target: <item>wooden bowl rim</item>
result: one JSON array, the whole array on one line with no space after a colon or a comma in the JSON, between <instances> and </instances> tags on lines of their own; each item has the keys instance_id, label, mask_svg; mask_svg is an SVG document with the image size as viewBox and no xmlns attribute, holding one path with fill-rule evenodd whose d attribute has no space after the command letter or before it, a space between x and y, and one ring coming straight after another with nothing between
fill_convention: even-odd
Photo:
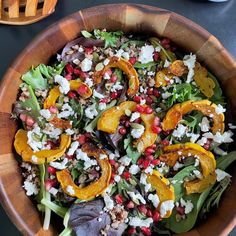
<instances>
[{"instance_id":1,"label":"wooden bowl rim","mask_svg":"<svg viewBox=\"0 0 236 236\"><path fill-rule=\"evenodd\" d=\"M99 9L104 7L113 8L117 6L121 7L141 7L145 9L153 9L153 11L158 11L172 14L173 17L182 21L184 26L191 25L199 36L203 36L207 35L215 37L211 33L201 26L188 18L172 11L165 9L149 5L144 4L126 3L119 3L115 4L103 4L94 6L89 8L85 8L75 12L55 22L39 33L34 38L20 53L13 61L5 73L0 83L0 99L3 99L1 95L4 88L4 84L11 78L8 76L8 72L10 72L11 68L14 68L13 64L19 63L27 50L29 48L35 45L54 28L54 27L63 22L65 22L73 17L73 15L86 11L96 9L97 12L99 12ZM24 224L24 219L20 218L18 214L12 206L9 197L6 193L1 186L1 172L0 174L0 201L4 209L8 216L11 220L21 232L30 232L27 229L27 225ZM216 40L212 46L218 47L220 46L225 51L227 55L231 60L232 65L236 63L235 59L231 54L220 42L216 37ZM225 229L222 233L222 235L226 235L233 229L236 224L236 214L235 217L226 225ZM144 14L147 14L140 8L139 10Z\"/></svg>"}]
</instances>

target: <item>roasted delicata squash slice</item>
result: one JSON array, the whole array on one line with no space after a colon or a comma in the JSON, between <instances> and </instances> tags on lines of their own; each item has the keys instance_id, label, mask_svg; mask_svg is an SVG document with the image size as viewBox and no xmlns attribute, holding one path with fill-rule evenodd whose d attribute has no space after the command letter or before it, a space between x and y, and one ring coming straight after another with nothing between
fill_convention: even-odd
<instances>
[{"instance_id":1,"label":"roasted delicata squash slice","mask_svg":"<svg viewBox=\"0 0 236 236\"><path fill-rule=\"evenodd\" d=\"M54 86L49 92L49 94L47 98L45 99L44 104L44 109L47 109L51 107L51 106L55 106L55 104L60 95L61 94L59 90L59 86ZM84 83L78 80L72 80L68 83L70 83L70 90L73 91L78 91L78 90L81 86L85 86L87 91L85 93L81 94L80 95L85 99L89 98L92 94L92 91L90 87Z\"/></svg>"},{"instance_id":2,"label":"roasted delicata squash slice","mask_svg":"<svg viewBox=\"0 0 236 236\"><path fill-rule=\"evenodd\" d=\"M161 70L156 73L155 80L155 87L164 87L168 85L169 84L169 80L173 78L174 75L169 72L167 68L165 68Z\"/></svg>"},{"instance_id":3,"label":"roasted delicata squash slice","mask_svg":"<svg viewBox=\"0 0 236 236\"><path fill-rule=\"evenodd\" d=\"M175 200L174 189L172 185L170 183L168 179L164 177L161 173L156 170L154 170L152 174L148 175L147 180L152 186L156 191L157 196L158 195L160 202L158 206L158 210L160 210L161 204L166 201L172 200L173 201ZM166 215L162 218L167 218L171 216L172 211L168 211Z\"/></svg>"},{"instance_id":4,"label":"roasted delicata squash slice","mask_svg":"<svg viewBox=\"0 0 236 236\"><path fill-rule=\"evenodd\" d=\"M123 102L119 105L111 108L105 111L99 119L97 125L97 130L103 131L109 133L115 133L118 127L121 116L124 115L126 110L133 112L136 110L136 103L132 101L125 101L127 102ZM140 152L142 152L148 147L155 143L157 136L152 130L152 125L154 121L155 117L154 114L141 114L141 118L145 126L145 130L142 136L134 142L134 144Z\"/></svg>"},{"instance_id":5,"label":"roasted delicata squash slice","mask_svg":"<svg viewBox=\"0 0 236 236\"><path fill-rule=\"evenodd\" d=\"M88 154L88 156L96 158L97 161L100 166L101 170L101 174L100 178L87 186L82 188L79 187L74 183L69 171L67 169L60 171L59 170L56 174L57 178L64 192L69 195L73 197L76 197L81 200L90 200L102 194L106 190L109 185L111 176L112 169L110 164L108 158L103 159L99 159L101 154L107 154L104 150L97 147L89 143L87 143L82 146L82 151Z\"/></svg>"},{"instance_id":6,"label":"roasted delicata squash slice","mask_svg":"<svg viewBox=\"0 0 236 236\"><path fill-rule=\"evenodd\" d=\"M169 69L170 73L176 76L182 76L187 73L188 73L188 68L185 66L183 61L181 60L175 60L169 67Z\"/></svg>"},{"instance_id":7,"label":"roasted delicata squash slice","mask_svg":"<svg viewBox=\"0 0 236 236\"><path fill-rule=\"evenodd\" d=\"M200 111L203 115L211 117L213 121L213 125L212 125L211 129L214 134L217 132L223 133L224 131L224 114L217 114L215 108L216 110L217 105L208 100L192 101L190 100L185 102L174 105L167 113L162 123L162 127L164 131L170 130L174 129L185 114L194 110Z\"/></svg>"},{"instance_id":8,"label":"roasted delicata squash slice","mask_svg":"<svg viewBox=\"0 0 236 236\"><path fill-rule=\"evenodd\" d=\"M118 68L120 69L126 74L129 81L129 84L127 92L128 96L132 97L133 96L138 92L139 88L139 82L138 75L135 69L132 64L128 61L122 58L119 58L114 56L110 58L109 57L109 62L102 70L95 73L94 76L94 82L97 83L101 83L104 73L110 68Z\"/></svg>"},{"instance_id":9,"label":"roasted delicata squash slice","mask_svg":"<svg viewBox=\"0 0 236 236\"><path fill-rule=\"evenodd\" d=\"M164 147L164 153L159 156L160 160L173 167L179 159L183 158L194 157L199 159L199 161L201 168L203 176L203 177L204 178L191 181L184 183L184 185L186 189L187 194L196 193L200 193L204 191L208 187L213 184L216 180L215 172L216 164L215 158L213 154L209 151L205 150L204 148L197 144L190 143L186 143L184 144L177 144Z\"/></svg>"},{"instance_id":10,"label":"roasted delicata squash slice","mask_svg":"<svg viewBox=\"0 0 236 236\"><path fill-rule=\"evenodd\" d=\"M16 152L22 157L23 161L28 162L34 163L35 164L39 164L48 163L57 159L63 155L68 147L69 147L71 142L71 138L69 135L63 134L60 137L60 144L58 148L57 149L49 150L43 150L35 152L31 149L27 142L28 140L27 133L28 132L20 128L16 134L15 136L14 145Z\"/></svg>"}]
</instances>

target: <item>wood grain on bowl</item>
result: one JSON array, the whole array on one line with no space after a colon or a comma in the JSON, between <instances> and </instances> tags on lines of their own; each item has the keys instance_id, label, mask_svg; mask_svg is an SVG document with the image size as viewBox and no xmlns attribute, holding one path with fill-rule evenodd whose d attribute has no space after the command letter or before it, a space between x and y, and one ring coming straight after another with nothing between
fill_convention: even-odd
<instances>
[{"instance_id":1,"label":"wood grain on bowl","mask_svg":"<svg viewBox=\"0 0 236 236\"><path fill-rule=\"evenodd\" d=\"M10 114L12 109L12 105L16 98L21 74L25 73L33 65L37 65L40 63L47 63L52 56L69 41L75 38L79 35L81 30L85 29L89 31L95 28L106 28L109 30L116 30L121 29L127 32L149 33L153 35L168 37L186 50L196 53L200 61L204 62L209 69L218 76L221 81L226 94L231 104L232 111L236 113L236 101L235 97L236 85L236 64L234 60L217 39L208 32L193 22L183 17L171 12L161 9L149 6L133 4L115 4L98 6L80 11L75 13L53 25L40 34L20 55L9 68L5 75L0 87L0 194L0 199L8 215L24 235L56 235L56 228L51 227L49 231L46 232L42 230L42 224L40 215L31 201L26 195L22 188L21 175L15 157L15 153L12 146L12 141L17 128L15 121L10 119ZM226 235L231 231L235 224L236 218L235 200L236 196L236 172L234 172L233 181L230 187L226 192L218 210L203 223L184 235L196 236L203 235Z\"/></svg>"}]
</instances>

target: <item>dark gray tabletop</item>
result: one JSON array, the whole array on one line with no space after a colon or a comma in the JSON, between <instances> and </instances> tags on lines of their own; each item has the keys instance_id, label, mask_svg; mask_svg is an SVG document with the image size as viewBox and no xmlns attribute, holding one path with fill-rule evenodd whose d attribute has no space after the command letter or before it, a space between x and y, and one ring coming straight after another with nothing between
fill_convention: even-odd
<instances>
[{"instance_id":1,"label":"dark gray tabletop","mask_svg":"<svg viewBox=\"0 0 236 236\"><path fill-rule=\"evenodd\" d=\"M173 11L191 19L205 28L211 33L217 37L236 59L236 13L236 1L232 0L222 3L214 3L198 0L140 0L123 1L111 0L86 0L82 1L76 0L59 0L54 14L43 20L32 25L24 26L10 26L0 25L0 77L1 79L10 64L24 47L41 31L51 24L65 16L78 10L96 5L110 3L139 3L156 6ZM0 234L10 236L21 235L10 221L0 206ZM231 236L236 235L236 230L230 234Z\"/></svg>"}]
</instances>

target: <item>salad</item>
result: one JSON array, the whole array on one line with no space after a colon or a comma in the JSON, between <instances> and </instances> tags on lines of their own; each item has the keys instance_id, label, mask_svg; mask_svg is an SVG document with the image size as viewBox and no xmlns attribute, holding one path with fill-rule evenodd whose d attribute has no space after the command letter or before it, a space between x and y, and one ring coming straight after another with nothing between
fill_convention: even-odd
<instances>
[{"instance_id":1,"label":"salad","mask_svg":"<svg viewBox=\"0 0 236 236\"><path fill-rule=\"evenodd\" d=\"M218 81L203 64L197 61L196 55L185 52L167 38L159 38L140 35L125 34L121 31L112 32L96 29L92 32L82 31L82 36L67 44L51 61L48 65L35 65L23 75L18 98L14 105L12 116L19 120L21 125L15 136L14 145L22 171L23 185L27 196L31 197L38 209L42 213L44 230L48 229L51 221L55 221L60 235L164 235L189 231L211 211L218 206L225 190L230 185L231 177L225 170L236 158L236 154L233 150L233 131L236 127L229 120L225 120L226 102Z\"/></svg>"}]
</instances>

